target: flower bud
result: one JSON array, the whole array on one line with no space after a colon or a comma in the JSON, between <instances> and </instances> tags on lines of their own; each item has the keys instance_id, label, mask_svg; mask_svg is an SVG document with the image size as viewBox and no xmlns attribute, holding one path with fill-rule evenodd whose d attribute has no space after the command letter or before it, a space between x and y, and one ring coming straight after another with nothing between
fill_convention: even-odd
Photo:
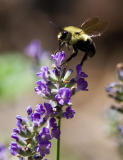
<instances>
[{"instance_id":1,"label":"flower bud","mask_svg":"<svg viewBox=\"0 0 123 160\"><path fill-rule=\"evenodd\" d=\"M72 75L73 71L72 69L68 69L70 70L66 70L68 71L66 72L64 77L63 80L63 81L67 81L70 77Z\"/></svg>"},{"instance_id":2,"label":"flower bud","mask_svg":"<svg viewBox=\"0 0 123 160\"><path fill-rule=\"evenodd\" d=\"M52 70L50 73L50 80L52 80L56 82L58 81L58 77L56 75Z\"/></svg>"}]
</instances>

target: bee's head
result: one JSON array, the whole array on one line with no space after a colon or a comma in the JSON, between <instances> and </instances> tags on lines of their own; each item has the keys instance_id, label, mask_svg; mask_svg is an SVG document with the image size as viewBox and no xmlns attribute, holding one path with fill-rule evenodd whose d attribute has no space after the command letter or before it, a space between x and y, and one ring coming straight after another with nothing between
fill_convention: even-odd
<instances>
[{"instance_id":1,"label":"bee's head","mask_svg":"<svg viewBox=\"0 0 123 160\"><path fill-rule=\"evenodd\" d=\"M58 40L62 42L65 41L69 42L67 41L69 41L71 37L71 33L65 30L61 31L58 35Z\"/></svg>"}]
</instances>

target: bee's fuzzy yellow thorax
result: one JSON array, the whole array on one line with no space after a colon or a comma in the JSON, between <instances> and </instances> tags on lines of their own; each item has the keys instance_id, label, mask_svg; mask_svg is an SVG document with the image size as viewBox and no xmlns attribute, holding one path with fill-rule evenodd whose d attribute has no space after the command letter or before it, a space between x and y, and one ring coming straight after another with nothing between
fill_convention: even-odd
<instances>
[{"instance_id":1,"label":"bee's fuzzy yellow thorax","mask_svg":"<svg viewBox=\"0 0 123 160\"><path fill-rule=\"evenodd\" d=\"M68 27L64 27L64 31L65 30L72 33L78 32L82 32L82 29L77 27L71 26L66 26Z\"/></svg>"},{"instance_id":2,"label":"bee's fuzzy yellow thorax","mask_svg":"<svg viewBox=\"0 0 123 160\"><path fill-rule=\"evenodd\" d=\"M91 37L86 34L82 34L82 37L84 41L87 41L89 39L91 39L89 38Z\"/></svg>"}]
</instances>

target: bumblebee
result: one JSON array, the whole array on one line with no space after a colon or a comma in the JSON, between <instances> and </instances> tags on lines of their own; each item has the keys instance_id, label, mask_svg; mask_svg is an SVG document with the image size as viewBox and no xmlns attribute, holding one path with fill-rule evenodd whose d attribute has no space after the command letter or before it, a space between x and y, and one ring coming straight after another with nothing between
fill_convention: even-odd
<instances>
[{"instance_id":1,"label":"bumblebee","mask_svg":"<svg viewBox=\"0 0 123 160\"><path fill-rule=\"evenodd\" d=\"M95 43L93 42L92 38L94 37L101 36L101 35L106 27L107 26L107 22L103 21L101 21L98 17L94 17L89 19L83 23L82 24L80 28L79 27L71 26L64 27L58 34L57 39L58 37L59 46L59 50L65 45L67 48L71 47L73 48L73 52L71 56L65 61L65 63L69 62L73 57L77 56L79 50L84 52L84 56L83 56L81 61L80 64L83 65L83 64L87 59L89 57L93 57L95 55L96 51Z\"/></svg>"}]
</instances>

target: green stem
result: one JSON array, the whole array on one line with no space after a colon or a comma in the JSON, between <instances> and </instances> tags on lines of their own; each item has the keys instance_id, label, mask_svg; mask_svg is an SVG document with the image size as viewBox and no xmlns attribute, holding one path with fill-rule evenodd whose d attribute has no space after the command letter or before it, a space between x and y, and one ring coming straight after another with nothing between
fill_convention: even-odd
<instances>
[{"instance_id":1,"label":"green stem","mask_svg":"<svg viewBox=\"0 0 123 160\"><path fill-rule=\"evenodd\" d=\"M56 160L60 160L60 135L59 138L57 140L57 151ZM58 126L60 132L61 126L61 118L59 118L58 121Z\"/></svg>"}]
</instances>

